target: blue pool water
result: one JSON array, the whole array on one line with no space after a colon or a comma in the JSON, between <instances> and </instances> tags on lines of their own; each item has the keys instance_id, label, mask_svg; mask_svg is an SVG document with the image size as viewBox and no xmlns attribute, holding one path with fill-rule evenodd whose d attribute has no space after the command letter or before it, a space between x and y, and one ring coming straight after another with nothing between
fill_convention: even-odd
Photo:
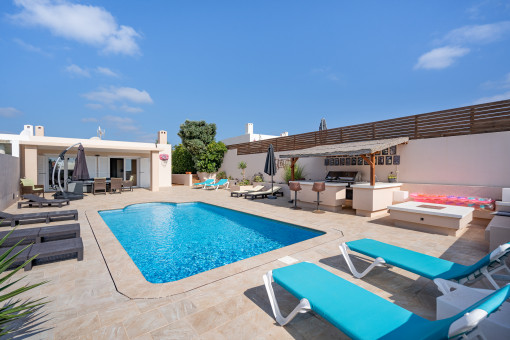
<instances>
[{"instance_id":1,"label":"blue pool water","mask_svg":"<svg viewBox=\"0 0 510 340\"><path fill-rule=\"evenodd\" d=\"M100 215L140 270L148 282L159 283L175 281L218 267L299 242L322 235L324 233L204 203L147 203L132 205L120 210L99 211Z\"/></svg>"}]
</instances>

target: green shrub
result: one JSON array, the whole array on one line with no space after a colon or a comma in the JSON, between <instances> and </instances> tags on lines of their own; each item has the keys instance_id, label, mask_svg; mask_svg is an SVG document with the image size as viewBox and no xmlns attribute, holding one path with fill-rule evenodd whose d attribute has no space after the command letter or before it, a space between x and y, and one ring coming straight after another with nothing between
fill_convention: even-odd
<instances>
[{"instance_id":1,"label":"green shrub","mask_svg":"<svg viewBox=\"0 0 510 340\"><path fill-rule=\"evenodd\" d=\"M190 152L195 163L196 164L199 156L206 151L208 145L213 142L216 134L216 125L213 123L208 123L204 121L192 121L186 120L180 127L178 134L182 141L182 145Z\"/></svg>"},{"instance_id":2,"label":"green shrub","mask_svg":"<svg viewBox=\"0 0 510 340\"><path fill-rule=\"evenodd\" d=\"M253 182L263 182L264 180L264 175L260 172L258 173L256 173L253 178Z\"/></svg>"},{"instance_id":3,"label":"green shrub","mask_svg":"<svg viewBox=\"0 0 510 340\"><path fill-rule=\"evenodd\" d=\"M220 171L219 173L218 171L216 178L219 179L227 179L226 172L224 171Z\"/></svg>"},{"instance_id":4,"label":"green shrub","mask_svg":"<svg viewBox=\"0 0 510 340\"><path fill-rule=\"evenodd\" d=\"M294 176L295 180L300 180L305 178L304 166L302 166L298 163L295 163L294 170ZM291 169L290 165L286 165L284 169L284 181L288 184L291 179Z\"/></svg>"},{"instance_id":5,"label":"green shrub","mask_svg":"<svg viewBox=\"0 0 510 340\"><path fill-rule=\"evenodd\" d=\"M177 174L183 174L186 172L190 172L195 173L196 171L192 157L189 151L181 144L175 146L172 152L172 173Z\"/></svg>"},{"instance_id":6,"label":"green shrub","mask_svg":"<svg viewBox=\"0 0 510 340\"><path fill-rule=\"evenodd\" d=\"M227 149L224 143L214 141L207 145L205 152L204 152L197 156L197 159L195 163L196 170L201 172L214 173L218 171L221 166L223 159L225 152L226 154Z\"/></svg>"},{"instance_id":7,"label":"green shrub","mask_svg":"<svg viewBox=\"0 0 510 340\"><path fill-rule=\"evenodd\" d=\"M250 181L248 179L244 179L244 180L238 182L237 184L241 186L250 185Z\"/></svg>"}]
</instances>

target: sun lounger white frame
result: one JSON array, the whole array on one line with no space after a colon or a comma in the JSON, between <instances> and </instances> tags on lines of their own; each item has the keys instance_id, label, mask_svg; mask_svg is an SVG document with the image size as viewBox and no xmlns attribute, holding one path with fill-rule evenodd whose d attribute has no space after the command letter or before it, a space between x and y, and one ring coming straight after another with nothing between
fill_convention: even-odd
<instances>
[{"instance_id":1,"label":"sun lounger white frame","mask_svg":"<svg viewBox=\"0 0 510 340\"><path fill-rule=\"evenodd\" d=\"M468 339L479 339L486 340L486 338L479 327L476 326L489 315L485 310L479 309L475 309L470 312L465 314L450 325L448 332L449 338ZM263 275L263 279L273 313L278 324L284 326L294 319L297 314L302 313L306 313L312 310L310 303L306 298L302 298L296 307L291 311L286 318L282 315L277 302L272 285L273 280L272 269ZM435 279L434 282L439 286L448 281L440 279Z\"/></svg>"},{"instance_id":2,"label":"sun lounger white frame","mask_svg":"<svg viewBox=\"0 0 510 340\"><path fill-rule=\"evenodd\" d=\"M510 273L510 269L505 262L504 258L509 255L508 250L510 248L510 244L503 244L491 252L490 257L490 264L479 269L469 275L468 276L457 281L458 283L462 284L475 282L483 276L488 279L492 286L496 289L500 288L494 279L498 279L510 281L510 275L493 275L499 271L505 269ZM353 276L359 279L363 277L376 267L383 267L387 264L383 257L378 257L361 273L357 271L350 258L348 245L344 242L339 247L346 262ZM494 268L490 268L490 266L495 263L499 265Z\"/></svg>"},{"instance_id":3,"label":"sun lounger white frame","mask_svg":"<svg viewBox=\"0 0 510 340\"><path fill-rule=\"evenodd\" d=\"M290 314L286 317L282 315L277 302L272 285L273 279L272 271L268 271L267 273L263 275L263 279L267 293L269 298L273 313L277 322L282 326L284 326L288 323L299 313L306 313L312 309L309 302L306 298L301 299L297 306L292 310Z\"/></svg>"}]
</instances>

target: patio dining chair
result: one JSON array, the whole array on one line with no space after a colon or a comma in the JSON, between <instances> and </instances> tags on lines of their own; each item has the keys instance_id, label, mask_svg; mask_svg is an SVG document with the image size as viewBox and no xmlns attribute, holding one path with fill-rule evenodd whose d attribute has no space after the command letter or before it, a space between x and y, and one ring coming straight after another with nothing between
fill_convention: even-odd
<instances>
[{"instance_id":1,"label":"patio dining chair","mask_svg":"<svg viewBox=\"0 0 510 340\"><path fill-rule=\"evenodd\" d=\"M122 189L120 190L126 190L133 191L134 179L134 175L131 175L129 179L129 180L122 181Z\"/></svg>"},{"instance_id":2,"label":"patio dining chair","mask_svg":"<svg viewBox=\"0 0 510 340\"><path fill-rule=\"evenodd\" d=\"M94 181L92 191L95 196L96 192L104 192L104 194L106 194L107 188L106 182L106 178L94 178Z\"/></svg>"},{"instance_id":3,"label":"patio dining chair","mask_svg":"<svg viewBox=\"0 0 510 340\"><path fill-rule=\"evenodd\" d=\"M110 194L115 193L122 193L122 182L123 182L122 178L111 178L110 193Z\"/></svg>"}]
</instances>

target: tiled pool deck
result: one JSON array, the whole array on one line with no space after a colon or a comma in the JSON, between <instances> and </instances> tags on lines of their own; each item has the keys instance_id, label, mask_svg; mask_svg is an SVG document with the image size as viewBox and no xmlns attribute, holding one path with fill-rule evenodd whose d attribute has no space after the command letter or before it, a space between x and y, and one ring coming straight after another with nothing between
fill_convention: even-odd
<instances>
[{"instance_id":1,"label":"tiled pool deck","mask_svg":"<svg viewBox=\"0 0 510 340\"><path fill-rule=\"evenodd\" d=\"M51 282L24 294L33 298L47 297L50 302L42 310L42 316L31 339L317 339L346 338L340 331L312 313L301 314L288 326L280 327L275 324L261 277L267 270L287 265L277 259L289 256L300 261L310 261L387 299L426 318L435 319L435 298L439 294L431 281L397 268L377 268L363 280L352 279L338 248L340 242L369 237L468 265L487 253L487 246L483 240L484 226L473 223L461 238L426 233L394 227L388 217L372 219L356 216L349 210L339 213L314 214L309 210L296 211L289 209L288 197L275 200L246 200L242 198L231 198L228 191L207 191L178 186L155 193L141 189L114 195L90 195L83 200L73 201L68 208L79 209L85 252L84 261L71 260L35 266L33 270L16 276L28 275L24 282L35 282L46 280ZM147 282L99 216L97 210L121 208L129 204L148 202L185 202L200 201L324 231L325 235L171 283L153 284ZM281 289L276 289L283 313L287 313L296 305L297 299ZM42 210L35 208L17 209L13 206L6 211L16 213ZM359 257L357 264L362 266L363 257ZM21 228L29 228L37 225L25 225Z\"/></svg>"}]
</instances>

